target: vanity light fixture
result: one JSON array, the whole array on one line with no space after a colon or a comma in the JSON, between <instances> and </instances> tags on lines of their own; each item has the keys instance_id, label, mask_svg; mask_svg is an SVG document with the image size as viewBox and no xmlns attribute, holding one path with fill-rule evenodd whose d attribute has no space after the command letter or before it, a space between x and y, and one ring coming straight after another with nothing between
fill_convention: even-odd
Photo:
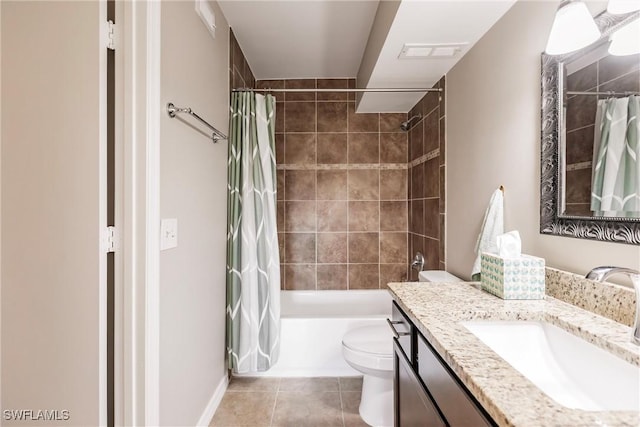
<instances>
[{"instance_id":1,"label":"vanity light fixture","mask_svg":"<svg viewBox=\"0 0 640 427\"><path fill-rule=\"evenodd\" d=\"M545 52L550 55L556 55L568 53L585 47L598 40L601 35L600 31L595 23L584 2L577 0L564 0L559 4L551 30Z\"/></svg>"},{"instance_id":2,"label":"vanity light fixture","mask_svg":"<svg viewBox=\"0 0 640 427\"><path fill-rule=\"evenodd\" d=\"M611 43L608 49L609 54L616 56L622 56L636 54L640 54L640 18L639 18L631 22L612 34L611 39Z\"/></svg>"},{"instance_id":3,"label":"vanity light fixture","mask_svg":"<svg viewBox=\"0 0 640 427\"><path fill-rule=\"evenodd\" d=\"M611 14L623 14L635 11L640 9L640 0L609 0L607 8L607 12Z\"/></svg>"}]
</instances>

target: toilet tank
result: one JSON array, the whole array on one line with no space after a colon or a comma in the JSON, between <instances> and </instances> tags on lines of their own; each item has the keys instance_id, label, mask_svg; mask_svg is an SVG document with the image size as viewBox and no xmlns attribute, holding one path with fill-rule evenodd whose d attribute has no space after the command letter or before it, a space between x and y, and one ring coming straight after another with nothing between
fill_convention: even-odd
<instances>
[{"instance_id":1,"label":"toilet tank","mask_svg":"<svg viewBox=\"0 0 640 427\"><path fill-rule=\"evenodd\" d=\"M458 282L462 282L463 280L452 274L446 271L440 270L427 270L419 272L419 282L439 282L443 283Z\"/></svg>"}]
</instances>

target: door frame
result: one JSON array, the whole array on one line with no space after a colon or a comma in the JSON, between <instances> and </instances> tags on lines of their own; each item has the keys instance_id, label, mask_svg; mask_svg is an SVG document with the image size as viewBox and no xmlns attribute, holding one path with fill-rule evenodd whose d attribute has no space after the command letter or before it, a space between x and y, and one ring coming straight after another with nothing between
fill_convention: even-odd
<instances>
[{"instance_id":1,"label":"door frame","mask_svg":"<svg viewBox=\"0 0 640 427\"><path fill-rule=\"evenodd\" d=\"M95 230L98 243L95 254L97 261L97 335L97 379L97 413L95 413L95 424L102 426L108 426L107 384L108 380L107 365L107 260L104 243L104 239L107 223L107 95L107 55L106 51L107 29L106 25L107 9L107 2L102 0L96 4L97 11L95 20L92 24L96 30L96 37L92 41L95 45L98 66L97 79L98 105L97 140L87 142L91 143L96 142L98 146L97 171L98 177L96 195L98 208L97 229ZM2 19L2 7L0 7L0 26ZM2 100L0 96L0 118L2 115L1 106ZM94 61L95 57L91 56L88 60ZM0 349L3 341L0 338ZM90 393L94 393L96 390L91 390ZM0 37L2 32L0 27ZM118 378L115 383L119 383Z\"/></svg>"},{"instance_id":2,"label":"door frame","mask_svg":"<svg viewBox=\"0 0 640 427\"><path fill-rule=\"evenodd\" d=\"M115 425L159 425L160 416L159 381L159 327L160 189L160 122L162 111L160 97L160 77L161 1L116 2L117 27L116 50L117 71L116 82L116 132L118 136L116 144L116 186L120 192L115 199L121 202L116 215L116 227L122 236L116 262L116 279L115 346L115 399L116 403Z\"/></svg>"}]
</instances>

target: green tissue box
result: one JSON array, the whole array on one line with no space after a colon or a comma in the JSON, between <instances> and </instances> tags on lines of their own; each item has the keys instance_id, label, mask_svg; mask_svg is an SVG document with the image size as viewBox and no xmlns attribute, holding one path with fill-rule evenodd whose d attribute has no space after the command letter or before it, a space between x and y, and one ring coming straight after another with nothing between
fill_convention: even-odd
<instances>
[{"instance_id":1,"label":"green tissue box","mask_svg":"<svg viewBox=\"0 0 640 427\"><path fill-rule=\"evenodd\" d=\"M504 258L490 253L481 253L481 283L482 289L503 299L517 299L522 300L543 299L545 294L545 260L541 258L527 255L514 258Z\"/></svg>"}]
</instances>

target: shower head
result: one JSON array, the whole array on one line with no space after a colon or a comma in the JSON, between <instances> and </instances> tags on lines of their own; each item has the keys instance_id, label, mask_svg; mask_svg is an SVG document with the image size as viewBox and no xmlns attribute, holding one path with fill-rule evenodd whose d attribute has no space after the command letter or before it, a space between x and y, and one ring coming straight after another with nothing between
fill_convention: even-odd
<instances>
[{"instance_id":1,"label":"shower head","mask_svg":"<svg viewBox=\"0 0 640 427\"><path fill-rule=\"evenodd\" d=\"M401 123L400 128L403 131L407 131L409 130L411 126L410 125L413 120L417 118L421 118L421 115L419 114L417 115L415 115L407 120Z\"/></svg>"}]
</instances>

